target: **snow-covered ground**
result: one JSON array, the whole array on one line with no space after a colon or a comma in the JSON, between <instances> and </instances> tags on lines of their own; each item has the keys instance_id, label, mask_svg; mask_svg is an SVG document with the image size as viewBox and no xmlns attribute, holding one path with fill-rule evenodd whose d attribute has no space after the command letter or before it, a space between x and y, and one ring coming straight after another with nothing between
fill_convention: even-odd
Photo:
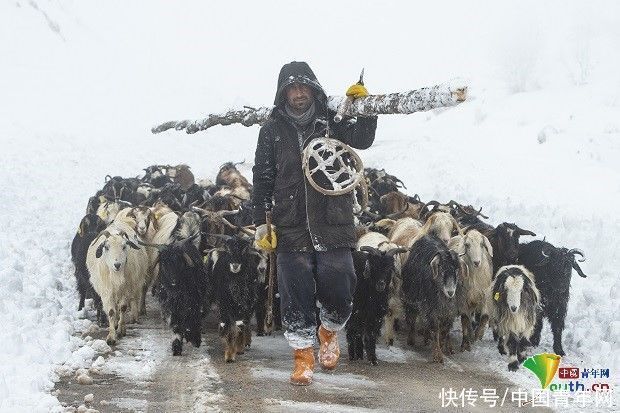
<instances>
[{"instance_id":1,"label":"snow-covered ground","mask_svg":"<svg viewBox=\"0 0 620 413\"><path fill-rule=\"evenodd\" d=\"M258 128L230 126L191 136L176 132L154 136L148 131L153 124L169 119L193 117L246 104L254 106L271 104L280 65L293 59L308 60L329 94L341 94L365 66L365 81L371 92L390 92L434 84L456 77L467 78L472 98L456 108L406 116L381 117L375 145L361 154L367 166L382 167L401 178L421 199L456 200L482 206L491 223L515 222L557 245L583 248L589 260L582 266L589 278L574 277L563 345L568 353L562 364L611 368L611 381L617 385L620 368L620 306L619 302L620 226L617 209L620 198L620 47L620 3L612 1L578 2L484 2L452 4L421 2L319 2L276 5L254 2L231 5L226 2L109 1L12 0L0 3L0 162L5 170L0 186L0 322L0 411L46 411L58 402L49 392L61 364L74 368L88 366L97 354L72 334L85 327L78 314L69 246L90 195L102 185L105 174L136 176L150 163L188 163L198 177L213 177L222 162L247 160L244 171L249 177ZM502 371L506 365L488 342L472 353L485 369L488 361ZM530 388L537 383L527 371L506 376ZM551 351L550 331L545 327L541 350Z\"/></svg>"}]
</instances>

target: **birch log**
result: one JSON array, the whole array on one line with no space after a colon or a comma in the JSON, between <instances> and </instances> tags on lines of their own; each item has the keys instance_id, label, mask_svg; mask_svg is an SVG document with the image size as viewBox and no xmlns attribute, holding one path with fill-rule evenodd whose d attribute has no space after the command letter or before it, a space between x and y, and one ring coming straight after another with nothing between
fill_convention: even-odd
<instances>
[{"instance_id":1,"label":"birch log","mask_svg":"<svg viewBox=\"0 0 620 413\"><path fill-rule=\"evenodd\" d=\"M387 114L408 114L457 105L465 100L467 96L467 87L461 83L453 82L448 84L444 84L403 92L380 95L370 95L366 97L355 99L348 108L345 114L349 116L371 116ZM152 128L152 133L156 134L170 129L185 130L189 135L209 128L216 125L241 124L245 126L250 126L265 123L274 107L266 107L254 108L246 107L240 110L231 110L227 112L218 114L210 114L206 118L195 120L169 121ZM328 101L328 107L335 112L347 96L329 96Z\"/></svg>"}]
</instances>

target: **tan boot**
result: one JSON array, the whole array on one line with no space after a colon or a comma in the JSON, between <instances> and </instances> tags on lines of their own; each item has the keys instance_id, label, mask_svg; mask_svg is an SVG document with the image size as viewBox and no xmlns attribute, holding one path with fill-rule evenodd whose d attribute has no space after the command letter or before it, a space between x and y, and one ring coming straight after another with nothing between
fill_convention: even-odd
<instances>
[{"instance_id":1,"label":"tan boot","mask_svg":"<svg viewBox=\"0 0 620 413\"><path fill-rule=\"evenodd\" d=\"M314 350L311 346L307 348L294 350L294 369L290 378L290 382L295 385L305 386L311 384L313 375L314 363Z\"/></svg>"},{"instance_id":2,"label":"tan boot","mask_svg":"<svg viewBox=\"0 0 620 413\"><path fill-rule=\"evenodd\" d=\"M338 342L337 333L326 329L321 325L318 333L320 344L319 361L323 369L331 370L335 368L338 362L340 355L339 343Z\"/></svg>"}]
</instances>

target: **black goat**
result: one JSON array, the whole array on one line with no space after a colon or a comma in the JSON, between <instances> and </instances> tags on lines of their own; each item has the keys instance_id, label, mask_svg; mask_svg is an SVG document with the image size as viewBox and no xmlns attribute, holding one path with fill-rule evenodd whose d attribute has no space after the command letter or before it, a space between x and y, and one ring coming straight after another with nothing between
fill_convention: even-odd
<instances>
[{"instance_id":1,"label":"black goat","mask_svg":"<svg viewBox=\"0 0 620 413\"><path fill-rule=\"evenodd\" d=\"M97 310L97 321L102 327L106 322L106 317L103 311L101 299L94 290L90 282L90 275L86 266L86 257L88 249L91 243L106 227L105 222L95 214L90 213L84 216L79 225L78 230L72 241L71 250L71 254L75 269L76 284L79 295L79 301L78 310L81 310L84 306L86 298L93 298L95 306Z\"/></svg>"},{"instance_id":2,"label":"black goat","mask_svg":"<svg viewBox=\"0 0 620 413\"><path fill-rule=\"evenodd\" d=\"M203 307L207 284L206 276L202 256L192 241L192 237L184 240L175 242L169 245L158 246L160 250L158 259L159 265L159 277L160 287L158 291L158 300L161 306L162 314L176 336L172 343L172 349L173 355L181 355L184 340L190 342L195 347L199 347L201 343L201 322L203 314Z\"/></svg>"},{"instance_id":3,"label":"black goat","mask_svg":"<svg viewBox=\"0 0 620 413\"><path fill-rule=\"evenodd\" d=\"M256 299L256 270L255 261L252 256L257 253L251 248L251 239L236 235L234 236L217 235L224 240L222 249L211 250L208 259L207 273L209 281L214 287L215 300L219 307L220 335L223 340L225 348L224 358L226 362L234 362L237 354L243 354L245 347L250 347L251 341L250 319L253 313Z\"/></svg>"},{"instance_id":4,"label":"black goat","mask_svg":"<svg viewBox=\"0 0 620 413\"><path fill-rule=\"evenodd\" d=\"M573 268L582 277L586 277L576 261L576 254L582 257L580 263L584 261L583 251L576 249L558 248L545 241L536 240L519 246L519 262L534 274L536 286L540 292L542 311L538 315L534 332L530 341L534 345L538 345L540 341L543 317L547 317L551 325L554 340L553 347L554 353L561 356L565 355L562 344L562 336L569 298L571 278Z\"/></svg>"},{"instance_id":5,"label":"black goat","mask_svg":"<svg viewBox=\"0 0 620 413\"><path fill-rule=\"evenodd\" d=\"M466 270L464 263L460 260L456 252L450 250L437 236L429 235L422 237L412 245L409 256L402 270L403 283L401 292L406 314L406 318L410 328L408 344L414 345L416 321L418 314L425 321L433 342L433 362L443 362L442 344L446 353L453 353L449 332L455 318L458 314L460 300L464 299L461 276L465 274Z\"/></svg>"},{"instance_id":6,"label":"black goat","mask_svg":"<svg viewBox=\"0 0 620 413\"><path fill-rule=\"evenodd\" d=\"M386 252L372 247L361 247L361 251L354 251L353 255L357 281L353 302L352 314L346 326L346 336L348 344L349 360L363 359L364 349L365 347L367 359L372 365L377 365L376 346L377 337L379 336L384 317L388 310L388 304L389 286L396 272L394 254L406 252L405 248L394 248Z\"/></svg>"}]
</instances>

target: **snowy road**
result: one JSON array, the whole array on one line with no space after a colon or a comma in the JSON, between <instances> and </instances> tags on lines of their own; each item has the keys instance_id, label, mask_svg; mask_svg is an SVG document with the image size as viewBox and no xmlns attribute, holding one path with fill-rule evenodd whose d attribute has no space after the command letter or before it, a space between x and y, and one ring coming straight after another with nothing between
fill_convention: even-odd
<instances>
[{"instance_id":1,"label":"snowy road","mask_svg":"<svg viewBox=\"0 0 620 413\"><path fill-rule=\"evenodd\" d=\"M140 324L129 327L128 334L109 355L98 374L91 374L95 382L91 385L79 385L71 375L58 382L55 390L60 401L76 408L83 403L85 394L94 393L94 400L89 406L101 412L138 411L152 412L251 411L283 412L288 411L336 411L340 412L391 411L442 411L440 395L441 387L457 389L473 389L495 388L501 399L506 388L513 388L512 384L492 372L485 372L478 359L466 354L457 354L447 360L444 366L428 363L428 350L417 352L403 349L402 342L390 350L382 346L378 352L381 362L379 366L372 366L364 362L349 362L344 351L342 363L335 373L316 372L314 385L307 387L294 387L287 382L291 365L290 351L282 335L267 337L254 337L251 349L239 357L236 363L228 364L223 361L223 351L213 325L208 326L206 337L207 346L196 349L186 346L183 357L173 357L170 350L171 334L160 321L156 303L151 300L147 317ZM509 394L504 407L490 408L478 401L475 407L469 406L462 410L471 411L516 411ZM101 330L93 334L94 339L105 338L105 331Z\"/></svg>"}]
</instances>

